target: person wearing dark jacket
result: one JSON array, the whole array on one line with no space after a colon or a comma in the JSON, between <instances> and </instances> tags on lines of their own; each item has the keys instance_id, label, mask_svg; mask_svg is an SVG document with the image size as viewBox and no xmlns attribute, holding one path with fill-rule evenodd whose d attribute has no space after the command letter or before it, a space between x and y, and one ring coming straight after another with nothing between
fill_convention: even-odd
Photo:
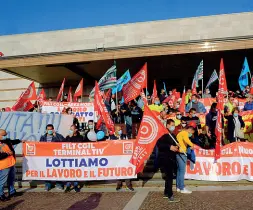
<instances>
[{"instance_id":1,"label":"person wearing dark jacket","mask_svg":"<svg viewBox=\"0 0 253 210\"><path fill-rule=\"evenodd\" d=\"M240 108L236 107L232 110L232 115L226 116L225 117L228 121L227 127L228 135L227 137L230 142L231 143L236 142L236 141L241 139L244 140L243 131L245 124L242 118L239 114L239 109Z\"/></svg>"},{"instance_id":2,"label":"person wearing dark jacket","mask_svg":"<svg viewBox=\"0 0 253 210\"><path fill-rule=\"evenodd\" d=\"M52 124L48 124L46 127L46 134L42 136L41 135L40 142L62 142L64 141L64 137L56 132L55 133L54 126ZM52 183L50 181L46 181L45 184L45 191L49 191L52 187ZM56 182L56 189L61 190L65 189L64 188L64 186L62 182Z\"/></svg>"},{"instance_id":3,"label":"person wearing dark jacket","mask_svg":"<svg viewBox=\"0 0 253 210\"><path fill-rule=\"evenodd\" d=\"M215 130L216 126L217 116L217 110L216 112L217 103L213 103L211 106L209 113L206 116L206 127L205 125L206 130L206 134L208 138L210 149L214 149L215 148L216 140Z\"/></svg>"},{"instance_id":4,"label":"person wearing dark jacket","mask_svg":"<svg viewBox=\"0 0 253 210\"><path fill-rule=\"evenodd\" d=\"M78 131L77 127L75 126L77 125L73 125L70 127L69 134L65 139L65 142L83 142L83 138ZM80 192L80 188L78 187L79 183L76 181L74 182L73 183L73 184L75 192ZM71 182L67 182L66 185L65 193L66 192L70 192L71 190Z\"/></svg>"},{"instance_id":5,"label":"person wearing dark jacket","mask_svg":"<svg viewBox=\"0 0 253 210\"><path fill-rule=\"evenodd\" d=\"M176 140L176 136L173 133L175 129L175 124L174 120L170 119L167 122L167 128L169 132L170 133L164 135L157 141L157 145L159 153L158 160L161 170L165 175L165 181L164 198L168 198L170 203L171 202L177 202L180 200L175 199L173 195L172 187L173 183L173 169L175 168L176 162L176 152L178 152L178 147L175 141L173 140Z\"/></svg>"},{"instance_id":6,"label":"person wearing dark jacket","mask_svg":"<svg viewBox=\"0 0 253 210\"><path fill-rule=\"evenodd\" d=\"M6 139L7 134L5 130L1 129L0 130L0 201L5 201L9 200L9 198L13 197L16 195L16 191L14 187L15 179L15 165L16 161L15 152L13 145L15 145L21 143L21 141L19 140L11 140L7 138ZM6 197L4 193L4 186L6 182L8 187L9 197Z\"/></svg>"},{"instance_id":7,"label":"person wearing dark jacket","mask_svg":"<svg viewBox=\"0 0 253 210\"><path fill-rule=\"evenodd\" d=\"M62 142L64 141L64 137L60 134L58 133L54 130L54 126L52 124L48 124L46 127L46 134L42 136L41 135L40 142Z\"/></svg>"}]
</instances>

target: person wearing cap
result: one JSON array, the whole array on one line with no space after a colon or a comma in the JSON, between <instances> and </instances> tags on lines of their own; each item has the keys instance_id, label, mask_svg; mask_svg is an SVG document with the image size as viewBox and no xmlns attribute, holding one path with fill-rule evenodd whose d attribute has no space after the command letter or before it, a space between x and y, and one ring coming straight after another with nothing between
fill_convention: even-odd
<instances>
[{"instance_id":1,"label":"person wearing cap","mask_svg":"<svg viewBox=\"0 0 253 210\"><path fill-rule=\"evenodd\" d=\"M187 156L185 155L187 151L187 148L188 146L192 148L194 146L190 139L194 132L194 127L190 126L187 126L186 129L185 129L178 133L177 138L177 140L179 144L179 152L176 156L177 164L178 164L176 182L177 192L182 192L180 193L188 194L192 193L191 191L185 188L184 181L185 171L186 173Z\"/></svg>"},{"instance_id":2,"label":"person wearing cap","mask_svg":"<svg viewBox=\"0 0 253 210\"><path fill-rule=\"evenodd\" d=\"M199 102L196 94L194 94L193 96L192 94L191 102L188 103L185 110L187 112L191 111L189 110L193 108L195 109L197 113L206 113L206 110L204 105L202 104L204 103Z\"/></svg>"},{"instance_id":3,"label":"person wearing cap","mask_svg":"<svg viewBox=\"0 0 253 210\"><path fill-rule=\"evenodd\" d=\"M244 110L243 108L244 111L249 111L253 110L253 95L251 94L250 93L247 97L247 101L244 106Z\"/></svg>"}]
</instances>

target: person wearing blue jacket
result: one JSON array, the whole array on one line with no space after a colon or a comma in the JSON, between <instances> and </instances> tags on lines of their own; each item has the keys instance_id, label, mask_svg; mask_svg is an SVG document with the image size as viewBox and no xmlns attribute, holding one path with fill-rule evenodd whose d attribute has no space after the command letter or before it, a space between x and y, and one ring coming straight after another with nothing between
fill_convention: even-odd
<instances>
[{"instance_id":1,"label":"person wearing blue jacket","mask_svg":"<svg viewBox=\"0 0 253 210\"><path fill-rule=\"evenodd\" d=\"M249 111L253 110L253 98L252 100L253 96L252 95L248 95L248 101L245 103L243 111L244 110L245 111Z\"/></svg>"},{"instance_id":2,"label":"person wearing blue jacket","mask_svg":"<svg viewBox=\"0 0 253 210\"><path fill-rule=\"evenodd\" d=\"M189 112L189 111L191 108L195 108L197 113L206 113L206 109L203 103L199 102L196 94L195 94L193 95L192 96L191 101L187 104L186 109L185 111L188 112Z\"/></svg>"}]
</instances>

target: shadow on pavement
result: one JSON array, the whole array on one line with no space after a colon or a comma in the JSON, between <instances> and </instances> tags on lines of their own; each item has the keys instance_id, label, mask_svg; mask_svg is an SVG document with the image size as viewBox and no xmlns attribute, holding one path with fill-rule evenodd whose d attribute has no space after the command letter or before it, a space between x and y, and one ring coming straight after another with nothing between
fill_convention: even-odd
<instances>
[{"instance_id":1,"label":"shadow on pavement","mask_svg":"<svg viewBox=\"0 0 253 210\"><path fill-rule=\"evenodd\" d=\"M68 210L76 210L74 209L79 210L79 209L86 210L91 210L97 208L99 204L101 196L102 196L102 193L94 193L92 194L87 198L83 200L77 202L68 208Z\"/></svg>"},{"instance_id":2,"label":"shadow on pavement","mask_svg":"<svg viewBox=\"0 0 253 210\"><path fill-rule=\"evenodd\" d=\"M24 202L24 200L21 200L17 201L3 208L0 209L2 210L10 210L15 209L15 207Z\"/></svg>"}]
</instances>

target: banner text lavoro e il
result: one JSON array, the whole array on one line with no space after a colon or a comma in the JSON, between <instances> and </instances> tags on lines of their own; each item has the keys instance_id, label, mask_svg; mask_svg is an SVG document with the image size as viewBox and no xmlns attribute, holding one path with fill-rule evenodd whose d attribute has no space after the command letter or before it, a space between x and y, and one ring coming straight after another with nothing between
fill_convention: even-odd
<instances>
[{"instance_id":1,"label":"banner text lavoro e il","mask_svg":"<svg viewBox=\"0 0 253 210\"><path fill-rule=\"evenodd\" d=\"M253 181L253 143L247 142L242 143L238 142L239 143L234 143L226 145L221 148L221 158L215 162L214 159L214 150L207 150L197 147L194 149L196 154L196 163L192 169L188 163L185 178L188 179L200 180L215 181L236 181L240 180L245 179L249 181Z\"/></svg>"},{"instance_id":2,"label":"banner text lavoro e il","mask_svg":"<svg viewBox=\"0 0 253 210\"><path fill-rule=\"evenodd\" d=\"M44 143L30 142L23 144L24 157L23 164L23 179L26 180L91 180L100 180L121 179L136 178L135 171L135 167L129 161L133 152L133 146L134 140L120 141L108 141L92 143Z\"/></svg>"}]
</instances>

